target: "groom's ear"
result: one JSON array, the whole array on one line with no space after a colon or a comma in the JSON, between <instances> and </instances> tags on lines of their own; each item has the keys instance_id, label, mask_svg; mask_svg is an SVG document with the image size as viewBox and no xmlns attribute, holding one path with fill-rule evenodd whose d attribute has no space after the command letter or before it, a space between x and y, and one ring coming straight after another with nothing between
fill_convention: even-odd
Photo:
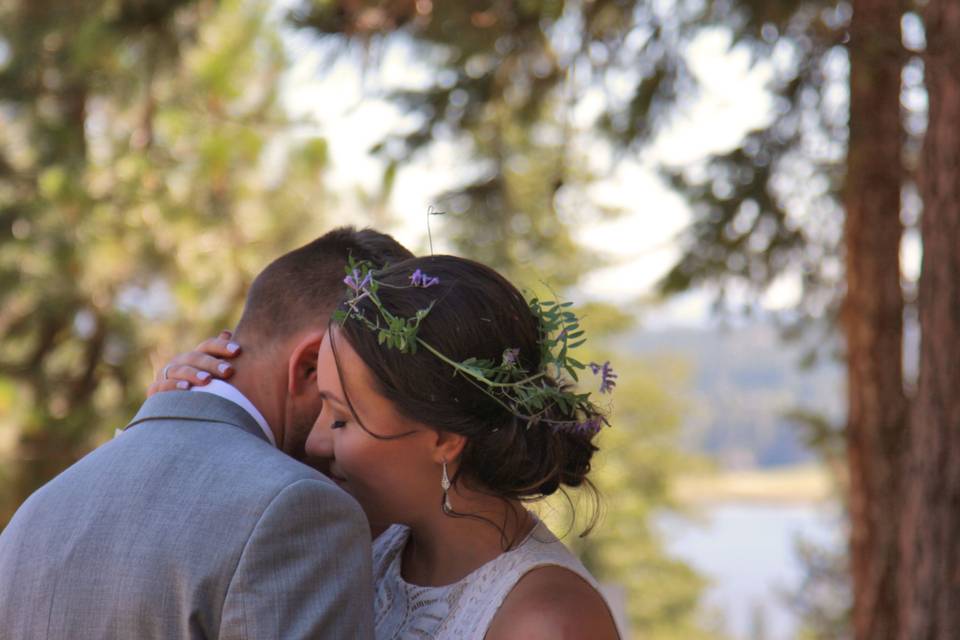
<instances>
[{"instance_id":1,"label":"groom's ear","mask_svg":"<svg viewBox=\"0 0 960 640\"><path fill-rule=\"evenodd\" d=\"M317 367L319 351L326 334L325 329L299 335L293 350L290 355L288 363L288 393L292 396L298 396L317 389Z\"/></svg>"}]
</instances>

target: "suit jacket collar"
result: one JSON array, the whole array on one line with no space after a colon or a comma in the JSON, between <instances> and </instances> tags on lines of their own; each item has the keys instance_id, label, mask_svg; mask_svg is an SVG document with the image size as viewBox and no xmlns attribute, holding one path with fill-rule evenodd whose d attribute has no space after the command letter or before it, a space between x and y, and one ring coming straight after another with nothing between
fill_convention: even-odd
<instances>
[{"instance_id":1,"label":"suit jacket collar","mask_svg":"<svg viewBox=\"0 0 960 640\"><path fill-rule=\"evenodd\" d=\"M192 393L188 391L171 391L156 394L148 398L126 428L154 420L179 420L222 423L231 425L249 433L270 444L268 439L254 418L245 410L237 404L219 396L207 393Z\"/></svg>"}]
</instances>

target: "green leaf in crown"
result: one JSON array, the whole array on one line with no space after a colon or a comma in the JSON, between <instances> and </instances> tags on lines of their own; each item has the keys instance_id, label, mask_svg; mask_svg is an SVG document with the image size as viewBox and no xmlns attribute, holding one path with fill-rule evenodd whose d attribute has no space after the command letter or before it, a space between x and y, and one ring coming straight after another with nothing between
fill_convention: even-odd
<instances>
[{"instance_id":1,"label":"green leaf in crown","mask_svg":"<svg viewBox=\"0 0 960 640\"><path fill-rule=\"evenodd\" d=\"M410 318L397 317L385 307L378 296L380 285L371 264L365 261L357 262L350 256L343 282L348 286L343 308L336 310L332 319L341 326L350 320L355 320L374 332L380 346L412 354L421 347L452 367L454 375L461 375L517 418L526 421L528 428L542 424L557 429L593 436L608 422L591 400L591 393L573 393L567 379L579 382L577 371L588 369L600 378L599 393L612 393L618 377L609 362L585 364L570 356L570 352L586 342L572 303L533 298L528 301L531 311L539 320L543 333L540 341L541 369L535 372L526 371L520 365L518 348L505 348L500 362L472 357L459 362L451 359L418 336L419 328L437 302L433 301ZM418 269L411 274L409 286L395 288L427 288L440 284L440 279ZM545 417L554 406L577 419L557 420ZM378 314L368 319L359 303L368 299ZM552 374L554 385L547 378Z\"/></svg>"}]
</instances>

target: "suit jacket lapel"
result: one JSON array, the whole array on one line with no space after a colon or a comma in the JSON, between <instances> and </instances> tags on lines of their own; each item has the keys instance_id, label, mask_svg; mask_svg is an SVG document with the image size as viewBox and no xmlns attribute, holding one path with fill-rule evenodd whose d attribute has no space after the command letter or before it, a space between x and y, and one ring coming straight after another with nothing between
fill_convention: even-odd
<instances>
[{"instance_id":1,"label":"suit jacket lapel","mask_svg":"<svg viewBox=\"0 0 960 640\"><path fill-rule=\"evenodd\" d=\"M255 419L241 407L233 402L212 394L184 391L160 392L148 398L128 425L125 430L142 423L154 420L179 420L224 423L237 427L269 443L268 439Z\"/></svg>"}]
</instances>

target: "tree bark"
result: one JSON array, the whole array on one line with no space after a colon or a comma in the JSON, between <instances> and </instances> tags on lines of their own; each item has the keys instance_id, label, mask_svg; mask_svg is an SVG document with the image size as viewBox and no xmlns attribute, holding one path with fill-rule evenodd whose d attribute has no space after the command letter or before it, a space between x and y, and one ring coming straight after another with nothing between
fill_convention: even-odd
<instances>
[{"instance_id":1,"label":"tree bark","mask_svg":"<svg viewBox=\"0 0 960 640\"><path fill-rule=\"evenodd\" d=\"M960 250L960 50L960 4L950 0L930 0L925 13L927 40L925 68L929 105L929 122L922 151L919 184L924 208L921 223L923 258L919 287L918 311L922 335L918 387L911 418L908 471L904 474L904 509L901 519L900 596L900 639L946 640L960 638Z\"/></svg>"},{"instance_id":2,"label":"tree bark","mask_svg":"<svg viewBox=\"0 0 960 640\"><path fill-rule=\"evenodd\" d=\"M848 421L847 426L851 525L850 556L854 596L853 619L854 637L860 640L894 639L897 628L897 530L893 523L899 506L902 452L905 441L907 402L903 386L902 359L903 299L900 280L899 250L903 229L899 208L902 179L900 105L900 74L906 56L900 43L900 0L854 0L849 44L850 70L850 134L844 191L846 270L847 287L842 316L848 359Z\"/></svg>"}]
</instances>

